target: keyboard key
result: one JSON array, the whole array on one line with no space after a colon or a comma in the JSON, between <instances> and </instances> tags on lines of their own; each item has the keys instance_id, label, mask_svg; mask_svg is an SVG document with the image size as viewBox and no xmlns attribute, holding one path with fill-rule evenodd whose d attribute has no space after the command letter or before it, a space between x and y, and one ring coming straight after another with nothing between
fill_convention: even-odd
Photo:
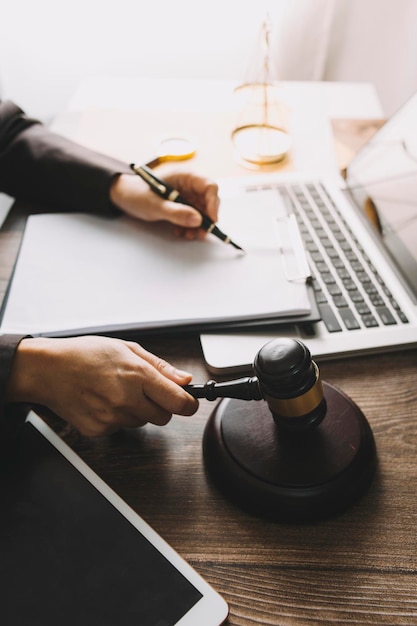
<instances>
[{"instance_id":1,"label":"keyboard key","mask_svg":"<svg viewBox=\"0 0 417 626\"><path fill-rule=\"evenodd\" d=\"M364 325L368 328L374 327L378 327L379 326L378 322L375 317L371 314L370 315L366 315L362 317L362 321Z\"/></svg>"},{"instance_id":2,"label":"keyboard key","mask_svg":"<svg viewBox=\"0 0 417 626\"><path fill-rule=\"evenodd\" d=\"M364 302L356 304L356 309L359 315L362 316L366 316L371 314L371 311L368 305Z\"/></svg>"},{"instance_id":3,"label":"keyboard key","mask_svg":"<svg viewBox=\"0 0 417 626\"><path fill-rule=\"evenodd\" d=\"M329 271L328 265L323 261L321 261L316 263L316 267L319 273L321 274Z\"/></svg>"},{"instance_id":4,"label":"keyboard key","mask_svg":"<svg viewBox=\"0 0 417 626\"><path fill-rule=\"evenodd\" d=\"M323 282L327 285L333 284L336 282L334 277L330 272L326 272L321 275Z\"/></svg>"},{"instance_id":5,"label":"keyboard key","mask_svg":"<svg viewBox=\"0 0 417 626\"><path fill-rule=\"evenodd\" d=\"M340 257L335 257L337 258L332 259L332 263L335 269L339 269L346 268L346 264L344 262Z\"/></svg>"},{"instance_id":6,"label":"keyboard key","mask_svg":"<svg viewBox=\"0 0 417 626\"><path fill-rule=\"evenodd\" d=\"M360 328L360 324L351 310L347 308L348 309L340 309L340 314L343 321L345 325L348 330L353 330L358 329Z\"/></svg>"},{"instance_id":7,"label":"keyboard key","mask_svg":"<svg viewBox=\"0 0 417 626\"><path fill-rule=\"evenodd\" d=\"M383 300L379 295L380 294L370 294L370 299L372 303L375 307L381 307L385 304Z\"/></svg>"},{"instance_id":8,"label":"keyboard key","mask_svg":"<svg viewBox=\"0 0 417 626\"><path fill-rule=\"evenodd\" d=\"M370 283L370 278L368 274L364 271L359 271L355 273L360 282L364 284L366 283Z\"/></svg>"},{"instance_id":9,"label":"keyboard key","mask_svg":"<svg viewBox=\"0 0 417 626\"><path fill-rule=\"evenodd\" d=\"M324 260L322 254L319 252L313 252L312 254L311 252L311 257L314 262L319 262Z\"/></svg>"},{"instance_id":10,"label":"keyboard key","mask_svg":"<svg viewBox=\"0 0 417 626\"><path fill-rule=\"evenodd\" d=\"M357 304L365 302L364 301L364 299L361 293L357 290L353 290L349 292L350 299L351 299L353 303Z\"/></svg>"},{"instance_id":11,"label":"keyboard key","mask_svg":"<svg viewBox=\"0 0 417 626\"><path fill-rule=\"evenodd\" d=\"M327 297L326 296L323 291L319 290L321 291L317 291L315 294L316 303L319 304L327 303L328 301Z\"/></svg>"},{"instance_id":12,"label":"keyboard key","mask_svg":"<svg viewBox=\"0 0 417 626\"><path fill-rule=\"evenodd\" d=\"M363 286L367 294L371 296L372 295L377 295L378 297L378 291L375 286L371 283L370 282L368 283L364 283Z\"/></svg>"},{"instance_id":13,"label":"keyboard key","mask_svg":"<svg viewBox=\"0 0 417 626\"><path fill-rule=\"evenodd\" d=\"M338 276L343 280L349 278L350 276L349 272L348 271L345 267L341 267L343 268L338 268L337 271Z\"/></svg>"},{"instance_id":14,"label":"keyboard key","mask_svg":"<svg viewBox=\"0 0 417 626\"><path fill-rule=\"evenodd\" d=\"M355 282L350 278L347 278L342 281L344 286L347 291L357 291L357 287Z\"/></svg>"},{"instance_id":15,"label":"keyboard key","mask_svg":"<svg viewBox=\"0 0 417 626\"><path fill-rule=\"evenodd\" d=\"M327 329L330 333L342 331L342 328L333 312L332 308L328 305L320 305L319 310L323 321Z\"/></svg>"},{"instance_id":16,"label":"keyboard key","mask_svg":"<svg viewBox=\"0 0 417 626\"><path fill-rule=\"evenodd\" d=\"M347 241L343 241L341 242L340 243L340 247L341 247L343 251L347 252L351 252L352 250L352 248L349 242Z\"/></svg>"},{"instance_id":17,"label":"keyboard key","mask_svg":"<svg viewBox=\"0 0 417 626\"><path fill-rule=\"evenodd\" d=\"M335 259L335 258L339 257L339 254L335 248L327 248L326 251L328 255L331 259Z\"/></svg>"},{"instance_id":18,"label":"keyboard key","mask_svg":"<svg viewBox=\"0 0 417 626\"><path fill-rule=\"evenodd\" d=\"M352 263L358 260L358 258L357 256L353 250L349 251L344 253L349 262Z\"/></svg>"},{"instance_id":19,"label":"keyboard key","mask_svg":"<svg viewBox=\"0 0 417 626\"><path fill-rule=\"evenodd\" d=\"M318 292L321 291L321 286L320 284L314 276L313 276L311 280L311 283L313 287L314 291Z\"/></svg>"},{"instance_id":20,"label":"keyboard key","mask_svg":"<svg viewBox=\"0 0 417 626\"><path fill-rule=\"evenodd\" d=\"M398 315L402 323L409 323L409 321L405 314L401 311L400 312L399 310Z\"/></svg>"},{"instance_id":21,"label":"keyboard key","mask_svg":"<svg viewBox=\"0 0 417 626\"><path fill-rule=\"evenodd\" d=\"M336 296L333 300L334 303L337 308L348 307L348 303L344 296L342 295L340 296Z\"/></svg>"},{"instance_id":22,"label":"keyboard key","mask_svg":"<svg viewBox=\"0 0 417 626\"><path fill-rule=\"evenodd\" d=\"M328 291L329 293L332 297L337 296L342 294L342 292L338 285L335 283L333 284L328 285Z\"/></svg>"},{"instance_id":23,"label":"keyboard key","mask_svg":"<svg viewBox=\"0 0 417 626\"><path fill-rule=\"evenodd\" d=\"M320 239L321 243L325 249L330 249L334 247L334 246L331 240L330 240L327 236Z\"/></svg>"},{"instance_id":24,"label":"keyboard key","mask_svg":"<svg viewBox=\"0 0 417 626\"><path fill-rule=\"evenodd\" d=\"M356 260L351 262L351 267L355 273L358 273L365 270L363 266L360 262Z\"/></svg>"},{"instance_id":25,"label":"keyboard key","mask_svg":"<svg viewBox=\"0 0 417 626\"><path fill-rule=\"evenodd\" d=\"M346 237L344 233L337 227L333 230L333 232L335 237L338 242L344 242L346 239Z\"/></svg>"},{"instance_id":26,"label":"keyboard key","mask_svg":"<svg viewBox=\"0 0 417 626\"><path fill-rule=\"evenodd\" d=\"M393 325L397 323L395 319L387 307L378 307L377 310L378 314L382 321L384 325Z\"/></svg>"}]
</instances>

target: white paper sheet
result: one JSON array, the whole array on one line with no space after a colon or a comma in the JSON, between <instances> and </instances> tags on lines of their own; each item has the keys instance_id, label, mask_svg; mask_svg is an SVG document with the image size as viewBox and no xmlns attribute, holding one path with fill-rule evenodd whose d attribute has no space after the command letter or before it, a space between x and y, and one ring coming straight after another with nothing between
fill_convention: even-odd
<instances>
[{"instance_id":1,"label":"white paper sheet","mask_svg":"<svg viewBox=\"0 0 417 626\"><path fill-rule=\"evenodd\" d=\"M282 219L287 212L277 191L265 190L261 196L257 193L255 207L251 194L223 197L220 228L246 250L245 255L210 235L202 242L192 242L176 239L169 224L145 224L125 217L109 219L79 214L54 214L36 215L29 218L1 326L1 332L56 333L68 334L105 330L135 329L198 324L310 313L310 305L304 280L288 280L280 247L282 243ZM288 254L288 241L284 245Z\"/></svg>"}]
</instances>

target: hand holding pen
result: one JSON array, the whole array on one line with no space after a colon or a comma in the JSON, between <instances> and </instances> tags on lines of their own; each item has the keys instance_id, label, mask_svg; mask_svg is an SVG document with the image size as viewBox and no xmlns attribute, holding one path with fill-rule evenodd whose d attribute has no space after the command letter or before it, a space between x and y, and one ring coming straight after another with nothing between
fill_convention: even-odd
<instances>
[{"instance_id":1,"label":"hand holding pen","mask_svg":"<svg viewBox=\"0 0 417 626\"><path fill-rule=\"evenodd\" d=\"M140 165L130 164L132 170L146 182L154 193L173 202L179 203L193 207L201 215L202 219L200 227L207 232L212 234L226 243L230 244L238 250L242 250L242 248L232 241L228 235L224 234L208 216L195 206L181 196L180 192L165 181L157 177L152 170L145 165Z\"/></svg>"}]
</instances>

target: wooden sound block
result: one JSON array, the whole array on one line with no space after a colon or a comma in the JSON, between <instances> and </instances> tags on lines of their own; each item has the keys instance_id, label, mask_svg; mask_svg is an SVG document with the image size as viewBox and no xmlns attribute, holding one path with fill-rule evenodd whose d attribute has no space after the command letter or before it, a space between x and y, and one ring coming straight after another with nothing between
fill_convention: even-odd
<instances>
[{"instance_id":1,"label":"wooden sound block","mask_svg":"<svg viewBox=\"0 0 417 626\"><path fill-rule=\"evenodd\" d=\"M324 381L323 390L327 405L327 411L324 419L317 427L301 432L290 432L283 430L276 425L266 402L225 399L218 404L209 419L204 433L203 444L204 459L208 473L220 490L243 509L258 516L280 521L300 522L328 517L342 511L360 497L370 484L376 465L376 449L372 431L363 413L353 401L342 392Z\"/></svg>"}]
</instances>

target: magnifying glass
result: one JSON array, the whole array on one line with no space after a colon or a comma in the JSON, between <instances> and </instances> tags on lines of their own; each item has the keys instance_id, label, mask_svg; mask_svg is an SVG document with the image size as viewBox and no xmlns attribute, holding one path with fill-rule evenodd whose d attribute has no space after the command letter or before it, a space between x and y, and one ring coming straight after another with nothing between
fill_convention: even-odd
<instances>
[{"instance_id":1,"label":"magnifying glass","mask_svg":"<svg viewBox=\"0 0 417 626\"><path fill-rule=\"evenodd\" d=\"M169 137L160 141L157 148L155 157L146 163L147 166L151 168L168 161L180 161L192 158L196 153L196 148L193 142L189 139L181 137Z\"/></svg>"}]
</instances>

